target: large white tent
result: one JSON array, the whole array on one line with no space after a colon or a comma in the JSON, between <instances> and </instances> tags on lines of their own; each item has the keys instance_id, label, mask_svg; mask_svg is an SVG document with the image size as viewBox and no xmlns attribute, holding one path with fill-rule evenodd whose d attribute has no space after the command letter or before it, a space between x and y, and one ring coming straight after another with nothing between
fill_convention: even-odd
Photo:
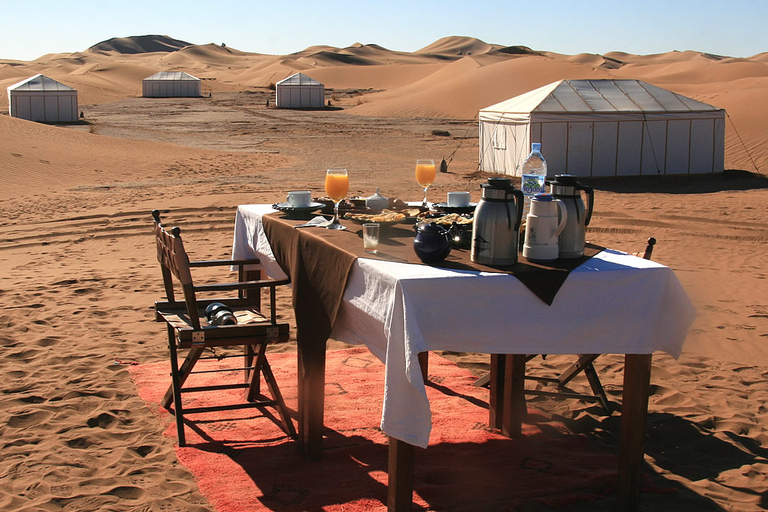
<instances>
[{"instance_id":1,"label":"large white tent","mask_svg":"<svg viewBox=\"0 0 768 512\"><path fill-rule=\"evenodd\" d=\"M480 110L479 117L480 170L520 177L522 164L530 151L531 142L540 142L550 176L565 173L580 176L611 176L665 174L689 174L722 172L724 167L725 110L637 80L607 80L562 80Z\"/></svg>"},{"instance_id":2,"label":"large white tent","mask_svg":"<svg viewBox=\"0 0 768 512\"><path fill-rule=\"evenodd\" d=\"M177 71L162 71L142 80L142 95L145 97L201 97L201 80L185 72Z\"/></svg>"},{"instance_id":3,"label":"large white tent","mask_svg":"<svg viewBox=\"0 0 768 512\"><path fill-rule=\"evenodd\" d=\"M27 120L52 123L63 122L76 122L78 118L78 99L76 90L44 75L38 74L7 88L10 116Z\"/></svg>"},{"instance_id":4,"label":"large white tent","mask_svg":"<svg viewBox=\"0 0 768 512\"><path fill-rule=\"evenodd\" d=\"M301 73L297 73L287 78L276 83L276 106L279 108L322 108L324 105L324 99L325 95L324 84L308 76Z\"/></svg>"}]
</instances>

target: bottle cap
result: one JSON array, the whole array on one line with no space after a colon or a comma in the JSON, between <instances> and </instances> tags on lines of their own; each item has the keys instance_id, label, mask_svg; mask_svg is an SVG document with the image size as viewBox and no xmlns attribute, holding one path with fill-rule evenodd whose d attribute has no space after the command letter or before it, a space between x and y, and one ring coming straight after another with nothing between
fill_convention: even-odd
<instances>
[{"instance_id":1,"label":"bottle cap","mask_svg":"<svg viewBox=\"0 0 768 512\"><path fill-rule=\"evenodd\" d=\"M531 145L532 151L541 151L541 143L532 143Z\"/></svg>"}]
</instances>

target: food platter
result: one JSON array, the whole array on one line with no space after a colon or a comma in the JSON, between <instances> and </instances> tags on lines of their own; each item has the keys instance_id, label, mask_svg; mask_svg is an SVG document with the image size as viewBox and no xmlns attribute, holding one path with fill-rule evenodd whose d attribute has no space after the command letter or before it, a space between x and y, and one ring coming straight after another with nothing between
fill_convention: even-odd
<instances>
[{"instance_id":1,"label":"food platter","mask_svg":"<svg viewBox=\"0 0 768 512\"><path fill-rule=\"evenodd\" d=\"M384 210L382 213L376 214L370 214L348 213L344 214L344 218L360 224L367 223L377 223L384 227L391 226L404 221L407 216L403 213Z\"/></svg>"}]
</instances>

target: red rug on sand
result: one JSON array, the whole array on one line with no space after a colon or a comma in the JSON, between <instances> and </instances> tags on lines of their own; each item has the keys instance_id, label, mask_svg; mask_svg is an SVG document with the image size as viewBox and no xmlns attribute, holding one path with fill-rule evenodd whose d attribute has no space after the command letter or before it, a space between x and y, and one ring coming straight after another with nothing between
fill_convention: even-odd
<instances>
[{"instance_id":1,"label":"red rug on sand","mask_svg":"<svg viewBox=\"0 0 768 512\"><path fill-rule=\"evenodd\" d=\"M324 456L318 462L301 459L295 442L287 437L271 418L258 409L217 412L188 417L186 430L188 447L177 448L178 459L194 473L201 491L219 512L252 511L366 511L386 509L387 481L387 438L379 429L384 375L384 366L363 347L327 352ZM616 457L599 451L583 437L564 434L562 427L538 415L536 425L524 424L524 436L516 440L507 439L488 427L487 390L473 386L474 376L445 359L431 354L428 393L433 413L433 427L429 449L416 451L414 509L449 511L504 511L535 503L558 508L606 496L615 491ZM129 367L142 399L157 405L170 382L168 363ZM296 354L270 354L271 366L290 408L296 410ZM195 406L240 399L243 390L227 392L197 394ZM161 408L160 415L167 424L166 435L177 436L172 416ZM220 378L220 374L201 374L190 377L202 382ZM184 402L191 407L192 395Z\"/></svg>"}]
</instances>

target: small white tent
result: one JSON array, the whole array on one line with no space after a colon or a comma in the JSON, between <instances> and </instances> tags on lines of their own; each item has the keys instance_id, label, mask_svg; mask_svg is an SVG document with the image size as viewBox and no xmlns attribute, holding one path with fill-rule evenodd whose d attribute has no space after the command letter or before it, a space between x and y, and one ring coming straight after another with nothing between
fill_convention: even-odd
<instances>
[{"instance_id":1,"label":"small white tent","mask_svg":"<svg viewBox=\"0 0 768 512\"><path fill-rule=\"evenodd\" d=\"M688 174L722 172L724 167L725 111L670 91L636 80L561 80L481 110L479 114L480 169L489 172L519 176L520 170L533 142L540 142L550 176L565 173L580 176L610 176L664 174Z\"/></svg>"},{"instance_id":2,"label":"small white tent","mask_svg":"<svg viewBox=\"0 0 768 512\"><path fill-rule=\"evenodd\" d=\"M297 73L287 78L276 83L276 106L279 108L322 108L324 105L324 100L325 92L323 84L301 73Z\"/></svg>"},{"instance_id":3,"label":"small white tent","mask_svg":"<svg viewBox=\"0 0 768 512\"><path fill-rule=\"evenodd\" d=\"M44 75L38 74L23 81L8 87L9 113L13 117L34 121L54 123L61 122L76 122L78 118L78 99L76 90Z\"/></svg>"},{"instance_id":4,"label":"small white tent","mask_svg":"<svg viewBox=\"0 0 768 512\"><path fill-rule=\"evenodd\" d=\"M142 95L145 97L201 97L201 80L185 72L178 71L174 72L164 70L142 80Z\"/></svg>"}]
</instances>

